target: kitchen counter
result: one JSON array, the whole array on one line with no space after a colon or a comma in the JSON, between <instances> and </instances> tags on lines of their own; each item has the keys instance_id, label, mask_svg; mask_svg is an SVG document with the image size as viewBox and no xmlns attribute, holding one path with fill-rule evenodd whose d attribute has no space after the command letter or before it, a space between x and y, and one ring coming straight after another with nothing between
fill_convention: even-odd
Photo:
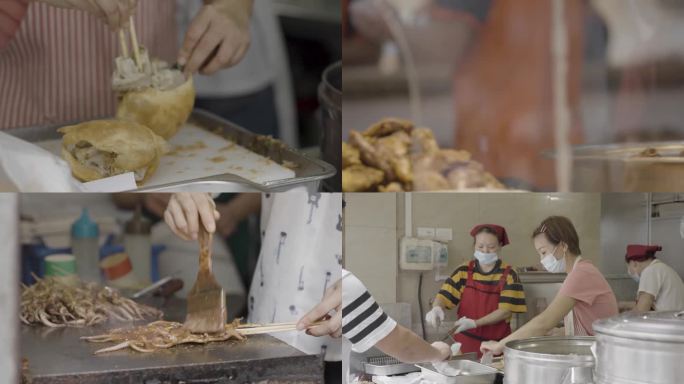
<instances>
[{"instance_id":1,"label":"kitchen counter","mask_svg":"<svg viewBox=\"0 0 684 384\"><path fill-rule=\"evenodd\" d=\"M91 343L80 340L81 336L101 334L111 327L101 326L86 328L59 328L31 327L23 325L20 332L21 355L29 360L29 368L34 384L51 383L65 384L116 383L141 383L152 384L175 383L240 383L260 381L287 383L323 383L323 357L316 355L308 355L269 335L250 336L246 341L233 341L203 345L185 345L170 349L147 354L124 350L100 355L93 355L94 350L113 345L109 343ZM169 310L169 319L176 319L182 311ZM174 309L181 305L179 300L174 302Z\"/></svg>"}]
</instances>

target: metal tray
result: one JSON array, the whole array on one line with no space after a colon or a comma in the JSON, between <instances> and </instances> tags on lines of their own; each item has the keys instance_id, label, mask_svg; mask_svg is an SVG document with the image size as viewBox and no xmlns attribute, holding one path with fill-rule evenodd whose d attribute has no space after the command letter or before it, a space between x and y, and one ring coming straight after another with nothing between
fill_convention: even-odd
<instances>
[{"instance_id":1,"label":"metal tray","mask_svg":"<svg viewBox=\"0 0 684 384\"><path fill-rule=\"evenodd\" d=\"M432 363L426 363L416 364L422 371L422 379L440 384L492 384L497 382L501 375L497 369L469 360L449 360L448 365L452 368L457 369L461 371L458 375L454 376L445 375L438 372Z\"/></svg>"},{"instance_id":2,"label":"metal tray","mask_svg":"<svg viewBox=\"0 0 684 384\"><path fill-rule=\"evenodd\" d=\"M234 174L226 173L208 177L186 180L181 182L147 187L143 186L136 190L140 192L171 192L179 190L193 190L200 189L204 191L225 192L250 190L265 192L274 192L286 190L301 186L306 186L313 189L318 189L321 181L335 175L336 171L333 166L323 161L311 158L293 149L289 148L283 143L268 137L254 134L218 116L203 110L195 109L188 121L221 136L260 155L268 158L280 164L295 164L295 178L256 183ZM58 127L79 123L73 122L52 126L17 128L8 130L4 132L32 143L51 140L60 139L61 135L57 131Z\"/></svg>"}]
</instances>

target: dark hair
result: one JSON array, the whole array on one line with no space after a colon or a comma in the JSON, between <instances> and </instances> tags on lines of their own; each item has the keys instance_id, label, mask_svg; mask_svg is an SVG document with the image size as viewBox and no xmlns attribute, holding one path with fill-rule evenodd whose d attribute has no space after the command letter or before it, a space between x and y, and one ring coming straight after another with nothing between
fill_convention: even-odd
<instances>
[{"instance_id":1,"label":"dark hair","mask_svg":"<svg viewBox=\"0 0 684 384\"><path fill-rule=\"evenodd\" d=\"M625 262L628 263L631 261L642 262L649 260L657 259L655 258L657 257L653 254L649 254L651 253L644 255L643 255L639 257L629 258L625 257Z\"/></svg>"},{"instance_id":2,"label":"dark hair","mask_svg":"<svg viewBox=\"0 0 684 384\"><path fill-rule=\"evenodd\" d=\"M497 231L490 227L486 226L482 226L473 236L473 244L477 243L476 242L475 237L476 236L481 233L487 233L492 235L496 237L498 242L500 246L502 245L502 241Z\"/></svg>"},{"instance_id":3,"label":"dark hair","mask_svg":"<svg viewBox=\"0 0 684 384\"><path fill-rule=\"evenodd\" d=\"M561 216L550 216L542 221L540 225L533 231L532 238L534 238L539 235L544 234L547 240L554 245L557 245L562 242L566 244L570 252L575 255L581 255L581 252L579 244L579 238L575 228L571 221L567 217Z\"/></svg>"}]
</instances>

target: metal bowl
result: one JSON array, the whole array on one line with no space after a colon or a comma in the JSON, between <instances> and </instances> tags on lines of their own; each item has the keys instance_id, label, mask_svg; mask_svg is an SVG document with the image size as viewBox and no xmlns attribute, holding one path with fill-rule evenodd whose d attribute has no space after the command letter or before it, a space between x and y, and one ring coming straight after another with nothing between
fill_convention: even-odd
<instances>
[{"instance_id":1,"label":"metal bowl","mask_svg":"<svg viewBox=\"0 0 684 384\"><path fill-rule=\"evenodd\" d=\"M508 342L505 347L504 356L504 384L550 383L577 384L593 384L593 370L595 363L591 348L595 341L594 337L538 337Z\"/></svg>"}]
</instances>

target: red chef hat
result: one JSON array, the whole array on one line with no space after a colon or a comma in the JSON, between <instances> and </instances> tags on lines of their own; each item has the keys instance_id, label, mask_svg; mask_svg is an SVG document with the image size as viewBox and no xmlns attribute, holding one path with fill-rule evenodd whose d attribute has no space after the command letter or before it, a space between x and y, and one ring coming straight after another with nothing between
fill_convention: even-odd
<instances>
[{"instance_id":1,"label":"red chef hat","mask_svg":"<svg viewBox=\"0 0 684 384\"><path fill-rule=\"evenodd\" d=\"M655 257L655 252L662 250L662 247L658 245L643 245L631 244L627 246L625 258L626 262L633 260L642 261L648 258Z\"/></svg>"},{"instance_id":2,"label":"red chef hat","mask_svg":"<svg viewBox=\"0 0 684 384\"><path fill-rule=\"evenodd\" d=\"M505 228L501 226L492 224L481 224L476 226L470 231L470 235L474 238L484 227L488 229L495 233L502 247L510 243Z\"/></svg>"}]
</instances>

